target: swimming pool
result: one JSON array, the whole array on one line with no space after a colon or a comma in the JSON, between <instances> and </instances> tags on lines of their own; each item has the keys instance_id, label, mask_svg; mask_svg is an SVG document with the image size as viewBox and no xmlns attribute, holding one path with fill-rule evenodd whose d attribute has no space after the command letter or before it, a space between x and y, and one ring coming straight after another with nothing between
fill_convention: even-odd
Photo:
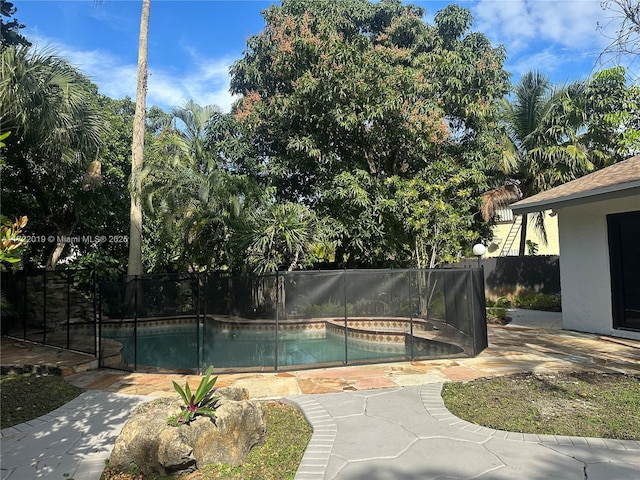
<instances>
[{"instance_id":1,"label":"swimming pool","mask_svg":"<svg viewBox=\"0 0 640 480\"><path fill-rule=\"evenodd\" d=\"M391 321L351 320L345 334L344 322L321 320L283 324L276 330L274 322L229 322L208 319L196 328L196 323L157 324L152 322L138 324L134 337L132 325L117 328L103 327L101 336L122 344L120 366L126 370L151 368L168 369L196 369L201 365L213 365L218 369L245 369L268 370L290 367L303 367L377 361L401 361L416 357L428 358L457 356L465 352L461 346L434 339L425 334L430 331L424 323L411 324L408 319Z\"/></svg>"}]
</instances>

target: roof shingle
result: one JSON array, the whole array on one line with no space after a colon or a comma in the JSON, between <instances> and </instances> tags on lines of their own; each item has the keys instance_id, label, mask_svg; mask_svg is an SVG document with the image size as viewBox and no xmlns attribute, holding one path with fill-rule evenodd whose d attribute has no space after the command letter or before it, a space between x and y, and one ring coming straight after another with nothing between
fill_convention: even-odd
<instances>
[{"instance_id":1,"label":"roof shingle","mask_svg":"<svg viewBox=\"0 0 640 480\"><path fill-rule=\"evenodd\" d=\"M619 197L640 193L640 154L572 181L566 183L509 205L515 214L520 214L579 204L602 199Z\"/></svg>"}]
</instances>

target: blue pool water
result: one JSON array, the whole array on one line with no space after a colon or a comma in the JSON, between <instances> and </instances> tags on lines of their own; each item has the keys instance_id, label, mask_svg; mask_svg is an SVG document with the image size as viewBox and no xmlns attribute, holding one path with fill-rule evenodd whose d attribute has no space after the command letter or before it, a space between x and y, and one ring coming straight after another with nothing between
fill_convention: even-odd
<instances>
[{"instance_id":1,"label":"blue pool water","mask_svg":"<svg viewBox=\"0 0 640 480\"><path fill-rule=\"evenodd\" d=\"M197 369L202 361L203 366L212 365L217 368L241 368L274 369L277 355L277 366L287 366L340 363L345 361L345 339L343 335L327 331L310 331L285 332L278 334L277 351L275 331L252 331L214 328L209 326L196 330L195 325L181 325L166 327L154 327L146 326L137 328L137 351L134 347L133 328L118 329L102 327L102 336L122 343L122 367L128 369L147 367L155 367L169 369ZM348 339L346 355L349 362L380 359L387 360L394 359L403 360L411 356L410 345L368 343Z\"/></svg>"}]
</instances>

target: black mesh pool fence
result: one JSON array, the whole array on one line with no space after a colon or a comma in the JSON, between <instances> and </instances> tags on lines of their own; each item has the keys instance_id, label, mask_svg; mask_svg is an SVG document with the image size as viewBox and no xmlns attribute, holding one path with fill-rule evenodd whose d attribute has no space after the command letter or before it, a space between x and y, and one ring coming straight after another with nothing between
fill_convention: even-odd
<instances>
[{"instance_id":1,"label":"black mesh pool fence","mask_svg":"<svg viewBox=\"0 0 640 480\"><path fill-rule=\"evenodd\" d=\"M100 333L102 358L110 358L109 365L128 370L202 370L213 364L217 369L267 371L294 368L411 360L478 355L487 345L483 279L481 270L469 268L436 270L400 269L371 270L298 271L261 276L235 276L226 272L192 275L124 277L115 282L102 282L100 290ZM121 354L112 358L106 354L121 345Z\"/></svg>"},{"instance_id":2,"label":"black mesh pool fence","mask_svg":"<svg viewBox=\"0 0 640 480\"><path fill-rule=\"evenodd\" d=\"M264 371L322 366L474 356L487 347L487 336L483 274L481 269L408 269L293 271L261 276L235 276L227 272L126 276L98 282L92 270L2 272L2 291L5 303L2 319L2 334L30 341L88 353L100 357L100 365L131 371L202 371L212 364L218 369Z\"/></svg>"},{"instance_id":3,"label":"black mesh pool fence","mask_svg":"<svg viewBox=\"0 0 640 480\"><path fill-rule=\"evenodd\" d=\"M1 284L4 301L2 319L2 334L16 338L46 345L97 355L96 335L97 319L96 291L97 285L94 271L89 269L67 269L53 271L41 270L10 272L2 272Z\"/></svg>"}]
</instances>

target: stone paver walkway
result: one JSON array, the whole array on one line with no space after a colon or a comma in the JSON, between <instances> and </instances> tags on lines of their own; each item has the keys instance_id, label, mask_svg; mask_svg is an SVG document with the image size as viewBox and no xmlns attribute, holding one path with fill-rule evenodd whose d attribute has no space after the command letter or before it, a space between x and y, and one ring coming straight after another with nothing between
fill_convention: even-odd
<instances>
[{"instance_id":1,"label":"stone paver walkway","mask_svg":"<svg viewBox=\"0 0 640 480\"><path fill-rule=\"evenodd\" d=\"M313 395L288 398L305 412L314 428L314 434L296 476L296 480L379 480L452 479L463 480L564 479L637 480L640 476L640 442L563 436L519 434L481 427L457 418L446 409L440 395L442 383L417 386Z\"/></svg>"}]
</instances>

